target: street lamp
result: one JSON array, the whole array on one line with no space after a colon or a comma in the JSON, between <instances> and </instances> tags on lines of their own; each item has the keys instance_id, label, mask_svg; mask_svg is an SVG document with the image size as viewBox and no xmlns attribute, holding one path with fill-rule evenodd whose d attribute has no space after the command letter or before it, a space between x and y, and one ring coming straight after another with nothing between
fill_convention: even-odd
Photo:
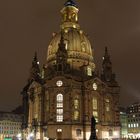
<instances>
[{"instance_id":1,"label":"street lamp","mask_svg":"<svg viewBox=\"0 0 140 140\"><path fill-rule=\"evenodd\" d=\"M17 133L17 139L20 140L22 139L22 136L20 132L18 135Z\"/></svg>"}]
</instances>

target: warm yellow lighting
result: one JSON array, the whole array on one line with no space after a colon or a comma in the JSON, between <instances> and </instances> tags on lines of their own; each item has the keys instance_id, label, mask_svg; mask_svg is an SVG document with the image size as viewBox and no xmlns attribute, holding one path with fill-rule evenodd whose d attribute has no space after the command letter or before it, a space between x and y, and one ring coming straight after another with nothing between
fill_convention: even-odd
<instances>
[{"instance_id":1,"label":"warm yellow lighting","mask_svg":"<svg viewBox=\"0 0 140 140\"><path fill-rule=\"evenodd\" d=\"M97 84L95 83L93 83L93 89L96 90L97 90Z\"/></svg>"},{"instance_id":2,"label":"warm yellow lighting","mask_svg":"<svg viewBox=\"0 0 140 140\"><path fill-rule=\"evenodd\" d=\"M103 139L108 138L109 138L109 132L107 131L102 131L102 137Z\"/></svg>"},{"instance_id":3,"label":"warm yellow lighting","mask_svg":"<svg viewBox=\"0 0 140 140\"><path fill-rule=\"evenodd\" d=\"M36 135L36 139L40 139L40 132L37 132Z\"/></svg>"},{"instance_id":4,"label":"warm yellow lighting","mask_svg":"<svg viewBox=\"0 0 140 140\"><path fill-rule=\"evenodd\" d=\"M73 25L73 28L76 28L76 25Z\"/></svg>"},{"instance_id":5,"label":"warm yellow lighting","mask_svg":"<svg viewBox=\"0 0 140 140\"><path fill-rule=\"evenodd\" d=\"M87 74L88 76L92 76L92 71L91 67L87 67ZM85 49L85 48L84 47L84 49Z\"/></svg>"},{"instance_id":6,"label":"warm yellow lighting","mask_svg":"<svg viewBox=\"0 0 140 140\"><path fill-rule=\"evenodd\" d=\"M62 129L57 129L57 132L62 132Z\"/></svg>"},{"instance_id":7,"label":"warm yellow lighting","mask_svg":"<svg viewBox=\"0 0 140 140\"><path fill-rule=\"evenodd\" d=\"M74 111L74 120L78 120L79 118L79 111L75 110L77 111Z\"/></svg>"},{"instance_id":8,"label":"warm yellow lighting","mask_svg":"<svg viewBox=\"0 0 140 140\"><path fill-rule=\"evenodd\" d=\"M79 100L78 99L74 99L74 107L75 109L79 109Z\"/></svg>"},{"instance_id":9,"label":"warm yellow lighting","mask_svg":"<svg viewBox=\"0 0 140 140\"><path fill-rule=\"evenodd\" d=\"M86 132L86 139L89 140L90 136L90 132Z\"/></svg>"},{"instance_id":10,"label":"warm yellow lighting","mask_svg":"<svg viewBox=\"0 0 140 140\"><path fill-rule=\"evenodd\" d=\"M83 32L84 31L80 30L80 34L83 34Z\"/></svg>"},{"instance_id":11,"label":"warm yellow lighting","mask_svg":"<svg viewBox=\"0 0 140 140\"><path fill-rule=\"evenodd\" d=\"M60 80L56 82L56 85L59 87L61 87L63 84L64 83Z\"/></svg>"},{"instance_id":12,"label":"warm yellow lighting","mask_svg":"<svg viewBox=\"0 0 140 140\"><path fill-rule=\"evenodd\" d=\"M119 138L119 131L113 131L113 136L117 138Z\"/></svg>"},{"instance_id":13,"label":"warm yellow lighting","mask_svg":"<svg viewBox=\"0 0 140 140\"><path fill-rule=\"evenodd\" d=\"M68 29L63 30L66 32L64 33L68 33Z\"/></svg>"}]
</instances>

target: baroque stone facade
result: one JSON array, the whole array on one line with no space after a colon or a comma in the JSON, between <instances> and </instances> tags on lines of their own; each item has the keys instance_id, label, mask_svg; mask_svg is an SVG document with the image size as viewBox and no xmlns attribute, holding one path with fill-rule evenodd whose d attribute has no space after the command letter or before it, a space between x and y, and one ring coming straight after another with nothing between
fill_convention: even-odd
<instances>
[{"instance_id":1,"label":"baroque stone facade","mask_svg":"<svg viewBox=\"0 0 140 140\"><path fill-rule=\"evenodd\" d=\"M47 138L47 137L55 139L72 140L88 140L90 137L91 119L93 115L96 118L97 126L96 130L98 139L113 138L115 139L120 137L119 110L118 109L120 88L118 84L112 71L112 65L108 51L106 46L105 53L103 58L101 75L95 72L95 68L93 50L89 40L84 32L80 27L78 20L78 12L79 10L76 5L72 0L68 0L64 5L64 7L61 11L62 17L62 22L59 33L54 33L51 41L48 47L47 58L45 63L42 69L40 69L36 52L32 62L32 66L30 72L30 76L27 84L22 91L23 99L24 112L23 125L22 124L24 138L35 137L33 138L42 140Z\"/></svg>"}]
</instances>

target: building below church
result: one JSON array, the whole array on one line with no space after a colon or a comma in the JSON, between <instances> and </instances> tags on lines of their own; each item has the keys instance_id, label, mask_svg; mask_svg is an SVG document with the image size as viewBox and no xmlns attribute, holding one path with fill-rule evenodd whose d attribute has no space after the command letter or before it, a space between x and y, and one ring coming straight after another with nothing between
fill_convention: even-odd
<instances>
[{"instance_id":1,"label":"building below church","mask_svg":"<svg viewBox=\"0 0 140 140\"><path fill-rule=\"evenodd\" d=\"M112 64L109 53L106 46L105 51L103 58L101 74L95 71L94 55L93 51L93 47L90 42L85 32L81 28L78 22L78 8L74 1L68 0L64 5L61 11L61 15L62 19L60 28L60 32L54 33L48 47L46 60L44 63L43 68L40 68L36 52L33 59L29 77L27 85L23 89L21 93L23 97L24 117L22 126L24 139L28 139L33 138L42 140L48 137L53 139L64 140L89 140L90 135L91 121L92 116L94 116L96 120L96 130L98 139L120 139L120 131L119 108L118 110L119 102L120 87L116 80L115 75L112 71Z\"/></svg>"},{"instance_id":2,"label":"building below church","mask_svg":"<svg viewBox=\"0 0 140 140\"><path fill-rule=\"evenodd\" d=\"M132 139L140 138L140 102L135 102L137 103L134 103L128 106L127 109L127 115L128 129L128 138L132 138L130 139L134 138Z\"/></svg>"},{"instance_id":3,"label":"building below church","mask_svg":"<svg viewBox=\"0 0 140 140\"><path fill-rule=\"evenodd\" d=\"M128 126L127 113L126 108L120 107L120 117L121 131L121 138L124 139L128 138Z\"/></svg>"},{"instance_id":4,"label":"building below church","mask_svg":"<svg viewBox=\"0 0 140 140\"><path fill-rule=\"evenodd\" d=\"M21 134L21 128L22 120L22 116L20 114L16 114L11 112L2 112L1 110L0 115L0 140L7 140L5 139L13 140L15 139L16 140L19 134Z\"/></svg>"}]
</instances>

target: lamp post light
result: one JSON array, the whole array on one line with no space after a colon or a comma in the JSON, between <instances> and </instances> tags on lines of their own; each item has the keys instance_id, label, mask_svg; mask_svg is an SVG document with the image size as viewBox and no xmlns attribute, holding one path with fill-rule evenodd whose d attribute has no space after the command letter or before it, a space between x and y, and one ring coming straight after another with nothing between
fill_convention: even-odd
<instances>
[{"instance_id":1,"label":"lamp post light","mask_svg":"<svg viewBox=\"0 0 140 140\"><path fill-rule=\"evenodd\" d=\"M17 138L18 140L22 140L22 134L20 132L17 136Z\"/></svg>"}]
</instances>

